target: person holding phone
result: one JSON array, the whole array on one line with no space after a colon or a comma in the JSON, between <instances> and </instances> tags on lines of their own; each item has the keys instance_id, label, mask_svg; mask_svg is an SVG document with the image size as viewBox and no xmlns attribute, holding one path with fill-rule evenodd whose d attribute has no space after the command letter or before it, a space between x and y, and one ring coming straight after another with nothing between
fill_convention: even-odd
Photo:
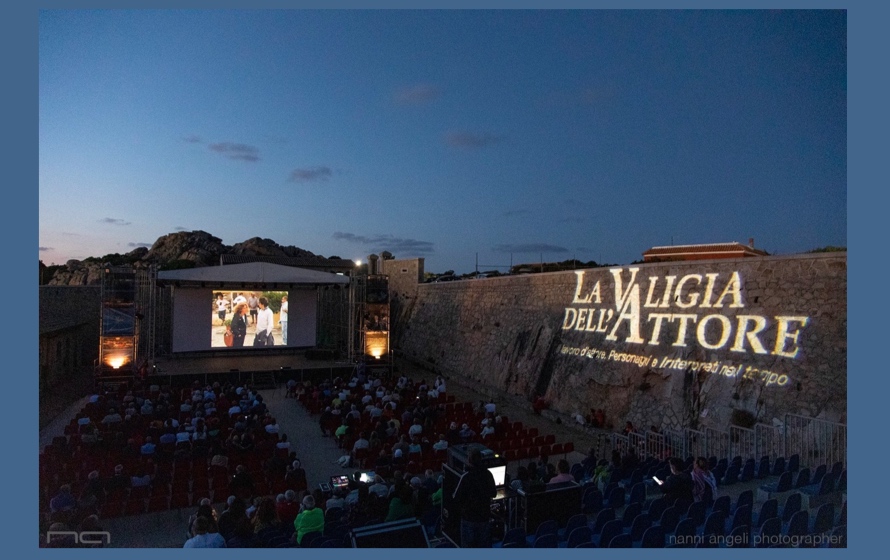
<instances>
[{"instance_id":1,"label":"person holding phone","mask_svg":"<svg viewBox=\"0 0 890 560\"><path fill-rule=\"evenodd\" d=\"M661 483L656 477L655 479L669 504L673 504L678 499L682 499L691 503L693 500L693 483L690 474L684 471L684 467L683 462L678 458L672 456L669 460L671 474Z\"/></svg>"}]
</instances>

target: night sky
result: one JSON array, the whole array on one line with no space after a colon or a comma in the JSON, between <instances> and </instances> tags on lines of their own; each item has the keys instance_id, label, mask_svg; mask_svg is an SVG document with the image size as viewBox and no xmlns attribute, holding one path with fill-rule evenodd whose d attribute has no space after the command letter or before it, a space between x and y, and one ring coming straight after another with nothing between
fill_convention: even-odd
<instances>
[{"instance_id":1,"label":"night sky","mask_svg":"<svg viewBox=\"0 0 890 560\"><path fill-rule=\"evenodd\" d=\"M258 236L325 255L356 259L387 249L398 258L425 257L427 271L472 271L478 258L482 271L522 262L577 260L628 264L652 246L740 241L779 255L847 244L847 85L846 14L842 11L52 11L41 12L39 29L39 258L46 264L130 251L176 231L205 230L230 245Z\"/></svg>"}]
</instances>

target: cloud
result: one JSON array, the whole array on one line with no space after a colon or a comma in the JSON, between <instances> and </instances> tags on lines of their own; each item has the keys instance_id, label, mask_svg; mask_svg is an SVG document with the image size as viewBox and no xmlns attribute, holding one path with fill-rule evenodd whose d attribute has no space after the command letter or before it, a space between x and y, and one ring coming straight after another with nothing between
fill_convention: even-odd
<instances>
[{"instance_id":1,"label":"cloud","mask_svg":"<svg viewBox=\"0 0 890 560\"><path fill-rule=\"evenodd\" d=\"M305 168L298 168L293 170L290 175L289 181L294 182L325 181L332 176L332 170L325 166L315 166L317 167Z\"/></svg>"},{"instance_id":2,"label":"cloud","mask_svg":"<svg viewBox=\"0 0 890 560\"><path fill-rule=\"evenodd\" d=\"M528 243L524 244L499 244L492 249L496 252L509 253L566 253L570 251L567 248L544 243Z\"/></svg>"},{"instance_id":3,"label":"cloud","mask_svg":"<svg viewBox=\"0 0 890 560\"><path fill-rule=\"evenodd\" d=\"M127 247L135 247L133 248L143 247L150 248L152 245L152 243L136 242L129 242Z\"/></svg>"},{"instance_id":4,"label":"cloud","mask_svg":"<svg viewBox=\"0 0 890 560\"><path fill-rule=\"evenodd\" d=\"M518 210L509 210L502 213L503 217L526 216L531 214L531 210L520 209Z\"/></svg>"},{"instance_id":5,"label":"cloud","mask_svg":"<svg viewBox=\"0 0 890 560\"><path fill-rule=\"evenodd\" d=\"M405 104L423 104L433 101L439 97L441 92L439 88L430 84L418 84L413 86L400 89L395 93L395 98L398 103Z\"/></svg>"},{"instance_id":6,"label":"cloud","mask_svg":"<svg viewBox=\"0 0 890 560\"><path fill-rule=\"evenodd\" d=\"M131 222L125 221L125 220L106 217L98 221L101 223L116 225L120 225L124 226L127 225L131 225Z\"/></svg>"},{"instance_id":7,"label":"cloud","mask_svg":"<svg viewBox=\"0 0 890 560\"><path fill-rule=\"evenodd\" d=\"M39 249L39 252L45 252L53 250L53 248L51 247L41 246L37 249Z\"/></svg>"},{"instance_id":8,"label":"cloud","mask_svg":"<svg viewBox=\"0 0 890 560\"><path fill-rule=\"evenodd\" d=\"M384 235L366 236L343 232L335 232L332 238L368 247L378 248L381 250L387 250L395 254L401 253L416 254L429 254L434 252L433 243L425 241L395 237L391 235Z\"/></svg>"},{"instance_id":9,"label":"cloud","mask_svg":"<svg viewBox=\"0 0 890 560\"><path fill-rule=\"evenodd\" d=\"M183 226L176 226L174 229L174 231L186 231L189 229Z\"/></svg>"},{"instance_id":10,"label":"cloud","mask_svg":"<svg viewBox=\"0 0 890 560\"><path fill-rule=\"evenodd\" d=\"M187 143L191 143L196 144L203 143L203 141L199 136L195 135L190 135L183 137L182 140Z\"/></svg>"},{"instance_id":11,"label":"cloud","mask_svg":"<svg viewBox=\"0 0 890 560\"><path fill-rule=\"evenodd\" d=\"M464 148L479 148L489 146L500 142L504 139L502 136L486 133L474 133L463 131L445 133L445 140L446 144L453 147Z\"/></svg>"},{"instance_id":12,"label":"cloud","mask_svg":"<svg viewBox=\"0 0 890 560\"><path fill-rule=\"evenodd\" d=\"M209 150L222 154L230 159L252 162L259 161L258 150L256 147L244 144L230 143L228 142L209 144Z\"/></svg>"}]
</instances>

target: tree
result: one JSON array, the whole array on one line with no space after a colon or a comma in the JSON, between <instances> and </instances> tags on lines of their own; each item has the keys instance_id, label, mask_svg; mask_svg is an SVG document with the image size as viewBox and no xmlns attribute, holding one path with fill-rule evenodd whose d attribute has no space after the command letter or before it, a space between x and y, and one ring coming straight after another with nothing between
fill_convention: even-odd
<instances>
[{"instance_id":1,"label":"tree","mask_svg":"<svg viewBox=\"0 0 890 560\"><path fill-rule=\"evenodd\" d=\"M388 251L385 251L381 252L380 257L384 260L392 260L395 258L393 254Z\"/></svg>"}]
</instances>

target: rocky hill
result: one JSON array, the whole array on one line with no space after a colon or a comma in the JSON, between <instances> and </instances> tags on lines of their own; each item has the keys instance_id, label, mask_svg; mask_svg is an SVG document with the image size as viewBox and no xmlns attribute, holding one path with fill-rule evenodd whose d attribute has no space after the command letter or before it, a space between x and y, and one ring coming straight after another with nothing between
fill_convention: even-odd
<instances>
[{"instance_id":1,"label":"rocky hill","mask_svg":"<svg viewBox=\"0 0 890 560\"><path fill-rule=\"evenodd\" d=\"M282 246L270 239L255 237L231 246L223 244L221 239L203 231L189 231L172 233L158 238L150 248L141 247L123 255L115 254L78 260L69 260L65 265L56 267L46 267L41 263L40 279L42 283L50 285L98 285L101 281L101 271L105 263L116 265L130 265L139 268L155 264L161 269L185 268L218 265L222 254L230 254L252 256L295 257L324 260L324 257L294 246Z\"/></svg>"}]
</instances>

